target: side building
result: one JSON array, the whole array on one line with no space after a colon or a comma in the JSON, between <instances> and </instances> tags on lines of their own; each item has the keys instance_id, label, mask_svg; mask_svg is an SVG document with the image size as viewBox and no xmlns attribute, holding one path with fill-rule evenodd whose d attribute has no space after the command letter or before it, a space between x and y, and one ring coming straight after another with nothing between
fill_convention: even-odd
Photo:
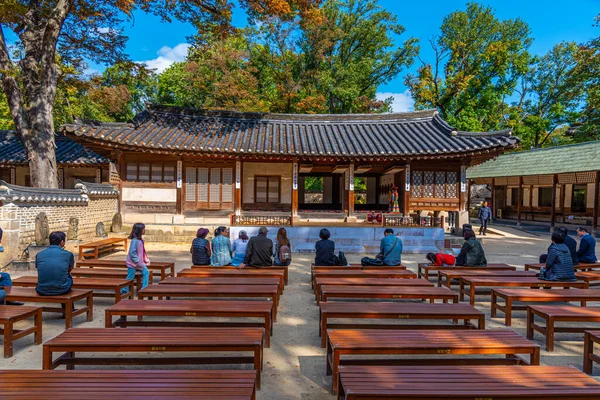
<instances>
[{"instance_id":1,"label":"side building","mask_svg":"<svg viewBox=\"0 0 600 400\"><path fill-rule=\"evenodd\" d=\"M469 181L474 184L488 185L492 191L492 207L496 218L514 220L519 224L526 221L543 222L553 227L558 223L590 226L597 232L599 215L600 155L600 141L504 154L496 159L468 169L467 174Z\"/></svg>"}]
</instances>

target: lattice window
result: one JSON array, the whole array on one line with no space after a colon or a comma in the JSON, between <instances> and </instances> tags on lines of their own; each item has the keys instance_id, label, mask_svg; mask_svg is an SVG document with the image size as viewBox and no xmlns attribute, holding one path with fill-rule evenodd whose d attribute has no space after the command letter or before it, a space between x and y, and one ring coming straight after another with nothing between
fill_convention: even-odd
<instances>
[{"instance_id":1,"label":"lattice window","mask_svg":"<svg viewBox=\"0 0 600 400\"><path fill-rule=\"evenodd\" d=\"M221 180L221 168L210 168L210 199L211 203L216 203L220 202L220 194L221 186L220 188Z\"/></svg>"},{"instance_id":2,"label":"lattice window","mask_svg":"<svg viewBox=\"0 0 600 400\"><path fill-rule=\"evenodd\" d=\"M197 184L198 202L208 202L209 184L209 168L198 168L197 171L198 176L197 180L198 186Z\"/></svg>"},{"instance_id":3,"label":"lattice window","mask_svg":"<svg viewBox=\"0 0 600 400\"><path fill-rule=\"evenodd\" d=\"M151 166L151 178L152 182L161 182L162 180L162 164L158 163L153 163Z\"/></svg>"},{"instance_id":4,"label":"lattice window","mask_svg":"<svg viewBox=\"0 0 600 400\"><path fill-rule=\"evenodd\" d=\"M579 172L581 173L576 173L577 184L578 183L594 183L596 178L596 176L595 172Z\"/></svg>"},{"instance_id":5,"label":"lattice window","mask_svg":"<svg viewBox=\"0 0 600 400\"><path fill-rule=\"evenodd\" d=\"M520 181L520 178L518 177L508 177L507 180L509 185L519 185Z\"/></svg>"},{"instance_id":6,"label":"lattice window","mask_svg":"<svg viewBox=\"0 0 600 400\"><path fill-rule=\"evenodd\" d=\"M571 173L567 174L562 174L558 175L558 180L560 184L572 184L577 182L576 180L576 176L574 173Z\"/></svg>"},{"instance_id":7,"label":"lattice window","mask_svg":"<svg viewBox=\"0 0 600 400\"><path fill-rule=\"evenodd\" d=\"M539 185L553 185L553 176L551 175L541 175L538 177Z\"/></svg>"},{"instance_id":8,"label":"lattice window","mask_svg":"<svg viewBox=\"0 0 600 400\"><path fill-rule=\"evenodd\" d=\"M196 168L192 167L186 167L185 174L185 183L186 181L185 187L186 193L185 200L189 202L195 202L196 198Z\"/></svg>"},{"instance_id":9,"label":"lattice window","mask_svg":"<svg viewBox=\"0 0 600 400\"><path fill-rule=\"evenodd\" d=\"M412 175L411 196L414 197L418 198L422 197L423 189L423 172L421 171L414 171L413 170Z\"/></svg>"},{"instance_id":10,"label":"lattice window","mask_svg":"<svg viewBox=\"0 0 600 400\"><path fill-rule=\"evenodd\" d=\"M438 198L445 198L446 196L446 186L445 188L446 181L446 173L442 172L436 172L435 175L435 197Z\"/></svg>"},{"instance_id":11,"label":"lattice window","mask_svg":"<svg viewBox=\"0 0 600 400\"><path fill-rule=\"evenodd\" d=\"M447 173L446 194L446 198L458 198L457 184L458 180L458 173L456 172L449 172Z\"/></svg>"},{"instance_id":12,"label":"lattice window","mask_svg":"<svg viewBox=\"0 0 600 400\"><path fill-rule=\"evenodd\" d=\"M140 182L149 182L150 180L150 164L148 163L140 163L139 166L138 178Z\"/></svg>"},{"instance_id":13,"label":"lattice window","mask_svg":"<svg viewBox=\"0 0 600 400\"><path fill-rule=\"evenodd\" d=\"M233 168L222 168L222 178L223 182L222 191L222 202L233 202L233 187L232 189L233 181Z\"/></svg>"},{"instance_id":14,"label":"lattice window","mask_svg":"<svg viewBox=\"0 0 600 400\"><path fill-rule=\"evenodd\" d=\"M538 183L538 177L536 176L526 176L528 177L523 177L523 184L526 185L537 185Z\"/></svg>"},{"instance_id":15,"label":"lattice window","mask_svg":"<svg viewBox=\"0 0 600 400\"><path fill-rule=\"evenodd\" d=\"M127 181L137 181L137 164L133 163L128 163L127 166L126 173L126 177Z\"/></svg>"},{"instance_id":16,"label":"lattice window","mask_svg":"<svg viewBox=\"0 0 600 400\"><path fill-rule=\"evenodd\" d=\"M164 165L163 170L163 174L164 182L174 182L175 180L175 165Z\"/></svg>"},{"instance_id":17,"label":"lattice window","mask_svg":"<svg viewBox=\"0 0 600 400\"><path fill-rule=\"evenodd\" d=\"M434 172L430 171L425 171L424 174L423 197L428 198L433 198L434 196L434 176L435 176Z\"/></svg>"}]
</instances>

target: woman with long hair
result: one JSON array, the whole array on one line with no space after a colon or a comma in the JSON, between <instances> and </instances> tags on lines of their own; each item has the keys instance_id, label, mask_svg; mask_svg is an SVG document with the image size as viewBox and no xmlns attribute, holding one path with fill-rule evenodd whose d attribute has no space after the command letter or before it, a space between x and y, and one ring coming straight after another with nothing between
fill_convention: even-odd
<instances>
[{"instance_id":1,"label":"woman with long hair","mask_svg":"<svg viewBox=\"0 0 600 400\"><path fill-rule=\"evenodd\" d=\"M135 223L129 236L130 240L128 254L126 259L126 263L128 272L126 279L133 280L137 271L141 271L142 275L142 289L148 286L149 272L147 266L150 265L150 260L146 252L143 237L145 233L145 225L142 223ZM122 289L121 293L126 293L129 289Z\"/></svg>"},{"instance_id":2,"label":"woman with long hair","mask_svg":"<svg viewBox=\"0 0 600 400\"><path fill-rule=\"evenodd\" d=\"M227 235L227 228L223 226L219 226L214 232L214 236L212 240L212 247L211 266L224 266L231 265L231 242Z\"/></svg>"},{"instance_id":3,"label":"woman with long hair","mask_svg":"<svg viewBox=\"0 0 600 400\"><path fill-rule=\"evenodd\" d=\"M274 266L289 266L292 260L291 255L291 243L287 236L287 231L283 227L278 230L276 239L274 243Z\"/></svg>"},{"instance_id":4,"label":"woman with long hair","mask_svg":"<svg viewBox=\"0 0 600 400\"><path fill-rule=\"evenodd\" d=\"M241 230L238 235L238 238L233 242L232 247L232 252L233 256L231 264L234 266L239 266L243 261L246 255L249 238L245 230Z\"/></svg>"},{"instance_id":5,"label":"woman with long hair","mask_svg":"<svg viewBox=\"0 0 600 400\"><path fill-rule=\"evenodd\" d=\"M197 232L196 238L193 240L190 251L192 255L192 261L194 265L210 265L211 261L211 244L206 238L209 232L209 230L205 228L200 228Z\"/></svg>"}]
</instances>

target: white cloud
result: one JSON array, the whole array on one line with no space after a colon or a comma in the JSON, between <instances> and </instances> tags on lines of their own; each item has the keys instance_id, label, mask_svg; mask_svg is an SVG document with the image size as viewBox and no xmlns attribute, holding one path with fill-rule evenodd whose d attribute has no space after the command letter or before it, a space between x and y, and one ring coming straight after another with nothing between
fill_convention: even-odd
<instances>
[{"instance_id":1,"label":"white cloud","mask_svg":"<svg viewBox=\"0 0 600 400\"><path fill-rule=\"evenodd\" d=\"M185 43L181 43L172 48L168 46L163 46L157 53L158 57L154 59L145 61L141 61L141 63L145 63L148 68L157 70L155 72L161 73L171 65L176 62L180 62L185 60L190 44Z\"/></svg>"},{"instance_id":2,"label":"white cloud","mask_svg":"<svg viewBox=\"0 0 600 400\"><path fill-rule=\"evenodd\" d=\"M99 29L98 27L98 32L102 34L105 34L110 32L113 30L109 27L100 27Z\"/></svg>"},{"instance_id":3,"label":"white cloud","mask_svg":"<svg viewBox=\"0 0 600 400\"><path fill-rule=\"evenodd\" d=\"M379 100L385 100L390 97L393 97L393 100L391 104L392 110L394 112L405 112L414 110L414 101L411 96L408 89L401 93L385 92L380 92L376 93L376 98Z\"/></svg>"}]
</instances>

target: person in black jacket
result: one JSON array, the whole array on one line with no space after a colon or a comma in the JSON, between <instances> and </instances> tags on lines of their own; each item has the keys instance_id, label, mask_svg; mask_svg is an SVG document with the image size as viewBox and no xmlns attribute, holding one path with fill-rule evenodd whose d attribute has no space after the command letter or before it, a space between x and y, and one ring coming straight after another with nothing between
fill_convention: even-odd
<instances>
[{"instance_id":1,"label":"person in black jacket","mask_svg":"<svg viewBox=\"0 0 600 400\"><path fill-rule=\"evenodd\" d=\"M260 227L257 236L250 238L247 248L246 255L242 264L240 264L239 269L243 269L247 266L257 268L273 265L273 242L267 236L268 231L266 227Z\"/></svg>"},{"instance_id":2,"label":"person in black jacket","mask_svg":"<svg viewBox=\"0 0 600 400\"><path fill-rule=\"evenodd\" d=\"M564 243L568 248L572 259L573 265L577 265L579 264L577 252L577 241L569 236L569 230L565 227L561 227L556 230L563 234L565 238ZM539 262L545 264L548 256L548 254L542 254L539 258Z\"/></svg>"},{"instance_id":3,"label":"person in black jacket","mask_svg":"<svg viewBox=\"0 0 600 400\"><path fill-rule=\"evenodd\" d=\"M335 252L335 243L329 239L330 237L330 233L328 229L321 229L319 234L320 240L316 242L315 247L316 254L315 257L315 266L335 266L336 264L334 252Z\"/></svg>"}]
</instances>

